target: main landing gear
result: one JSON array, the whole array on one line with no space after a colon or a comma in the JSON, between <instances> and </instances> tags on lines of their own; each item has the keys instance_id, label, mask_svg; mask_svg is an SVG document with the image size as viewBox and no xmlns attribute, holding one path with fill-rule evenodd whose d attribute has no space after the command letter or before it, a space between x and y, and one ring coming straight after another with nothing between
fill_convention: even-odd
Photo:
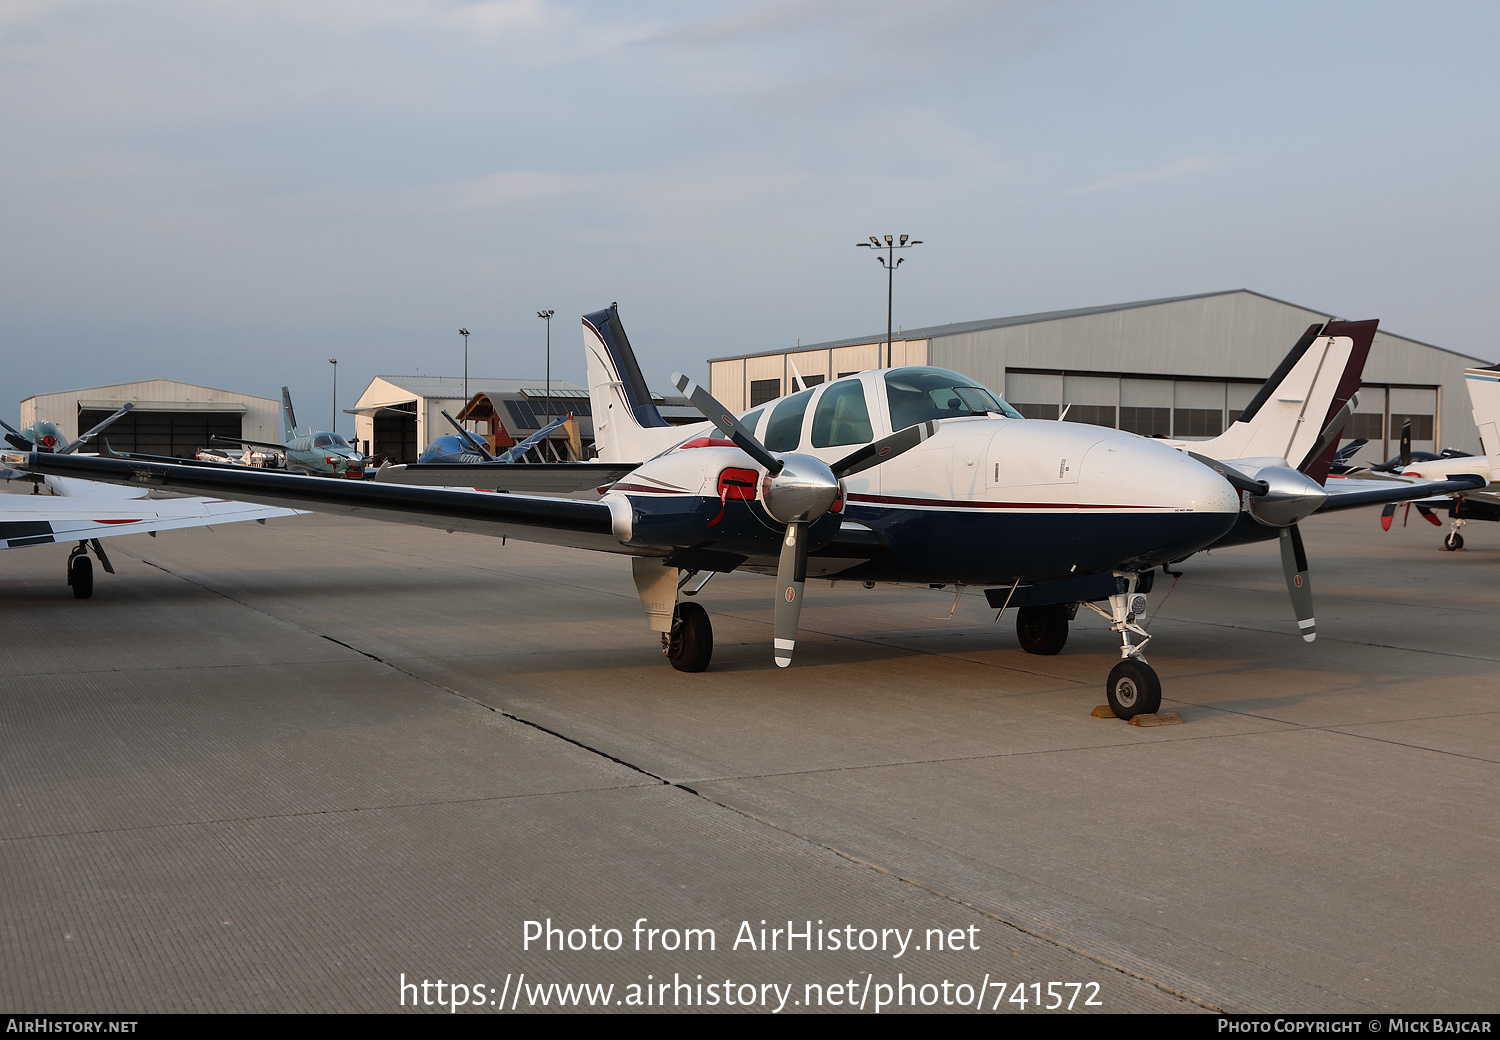
<instances>
[{"instance_id":1,"label":"main landing gear","mask_svg":"<svg viewBox=\"0 0 1500 1040\"><path fill-rule=\"evenodd\" d=\"M707 669L713 652L713 639L710 619L705 609L696 602L679 602L674 610L670 632L662 634L663 652L676 670L687 672L701 672Z\"/></svg>"},{"instance_id":2,"label":"main landing gear","mask_svg":"<svg viewBox=\"0 0 1500 1040\"><path fill-rule=\"evenodd\" d=\"M86 547L80 543L69 556L67 567L67 583L72 589L75 598L86 599L91 597L93 589L93 573L92 562L88 557Z\"/></svg>"},{"instance_id":3,"label":"main landing gear","mask_svg":"<svg viewBox=\"0 0 1500 1040\"><path fill-rule=\"evenodd\" d=\"M1143 650L1151 637L1135 620L1146 611L1147 597L1136 592L1139 575L1133 572L1115 572L1117 593L1109 597L1110 609L1108 613L1093 603L1087 605L1111 622L1111 630L1119 633L1121 640L1121 660L1111 671L1106 683L1106 694L1111 709L1118 718L1128 720L1138 715L1153 714L1159 710L1161 701L1161 684L1156 672L1145 660ZM1141 642L1132 644L1131 633L1142 637Z\"/></svg>"},{"instance_id":4,"label":"main landing gear","mask_svg":"<svg viewBox=\"0 0 1500 1040\"><path fill-rule=\"evenodd\" d=\"M1466 524L1466 519L1454 519L1450 526L1450 530L1444 541L1443 547L1444 551L1454 551L1464 549L1464 540L1459 530Z\"/></svg>"},{"instance_id":5,"label":"main landing gear","mask_svg":"<svg viewBox=\"0 0 1500 1040\"><path fill-rule=\"evenodd\" d=\"M113 574L114 570L97 539L81 540L70 553L67 563L67 583L72 589L75 598L86 599L92 597L93 587L93 567L88 555L91 548L100 561L106 572Z\"/></svg>"},{"instance_id":6,"label":"main landing gear","mask_svg":"<svg viewBox=\"0 0 1500 1040\"><path fill-rule=\"evenodd\" d=\"M1016 626L1019 643L1025 652L1038 655L1056 655L1064 648L1069 634L1069 622L1076 615L1077 603L1022 607L1018 609Z\"/></svg>"}]
</instances>

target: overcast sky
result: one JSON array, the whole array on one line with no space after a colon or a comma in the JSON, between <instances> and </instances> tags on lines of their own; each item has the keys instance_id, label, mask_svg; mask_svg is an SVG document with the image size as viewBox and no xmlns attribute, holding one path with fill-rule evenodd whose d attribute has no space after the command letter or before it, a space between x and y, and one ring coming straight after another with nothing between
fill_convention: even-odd
<instances>
[{"instance_id":1,"label":"overcast sky","mask_svg":"<svg viewBox=\"0 0 1500 1040\"><path fill-rule=\"evenodd\" d=\"M895 321L907 327L1244 287L1491 360L1500 355L1496 316L1500 5L1489 3L1008 2L843 0L600 3L488 0L0 0L0 339L6 383L0 414L14 422L18 400L36 393L160 376L270 396L289 382L308 422L329 413L329 356L339 357L340 407L349 407L374 373L461 374L461 325L469 327L471 374L541 377L544 328L535 311L553 308L553 374L583 380L578 315L616 301L653 386L675 367L706 378L706 357L871 333L884 328L886 277L859 242L872 233L923 238L896 276Z\"/></svg>"}]
</instances>

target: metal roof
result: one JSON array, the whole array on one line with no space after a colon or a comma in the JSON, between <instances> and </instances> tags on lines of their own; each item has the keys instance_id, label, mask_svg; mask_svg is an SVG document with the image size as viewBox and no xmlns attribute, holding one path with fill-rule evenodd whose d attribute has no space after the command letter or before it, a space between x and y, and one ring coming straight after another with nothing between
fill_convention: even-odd
<instances>
[{"instance_id":1,"label":"metal roof","mask_svg":"<svg viewBox=\"0 0 1500 1040\"><path fill-rule=\"evenodd\" d=\"M1059 320L1244 293L1328 318L1335 317L1327 311L1308 307L1247 289L1242 288L1092 307L1043 312L916 328L895 333L892 337L898 341L925 340L999 328ZM789 355L807 351L885 342L885 334L878 334L719 357L707 359L711 363L769 356ZM1462 357L1474 357L1461 352L1383 330L1383 334Z\"/></svg>"},{"instance_id":2,"label":"metal roof","mask_svg":"<svg viewBox=\"0 0 1500 1040\"><path fill-rule=\"evenodd\" d=\"M464 395L465 379L461 376L382 375L375 377L398 387L416 397L461 400ZM467 381L470 396L477 392L518 394L527 388L543 386L546 381L534 378L490 378L470 376ZM551 384L555 391L588 392L586 388L555 378Z\"/></svg>"}]
</instances>

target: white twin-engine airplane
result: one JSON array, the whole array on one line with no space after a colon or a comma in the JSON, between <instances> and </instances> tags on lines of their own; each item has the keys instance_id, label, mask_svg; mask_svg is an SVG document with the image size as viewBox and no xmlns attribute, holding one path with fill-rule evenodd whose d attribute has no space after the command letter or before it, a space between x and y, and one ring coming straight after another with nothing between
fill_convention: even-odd
<instances>
[{"instance_id":1,"label":"white twin-engine airplane","mask_svg":"<svg viewBox=\"0 0 1500 1040\"><path fill-rule=\"evenodd\" d=\"M1224 437L1194 445L1221 454L1197 458L1158 440L1085 424L1025 419L994 393L955 372L925 366L871 371L828 382L735 417L686 376L673 379L711 422L694 427L669 427L657 412L613 305L582 321L596 438L603 463L644 461L602 488L599 502L433 487L329 481L248 469L179 466L144 460L17 454L0 459L16 469L214 493L241 499L630 555L642 605L674 668L705 670L713 650L709 616L682 591L701 572L691 597L716 573L742 569L778 575L772 632L776 664L791 663L807 575L861 581L985 587L992 605L1019 607L1018 634L1029 653L1057 653L1081 602L1102 614L1121 638L1121 660L1109 674L1106 696L1122 719L1158 710L1161 684L1141 652L1150 637L1139 624L1153 569L1213 546L1279 536L1297 615L1311 638L1311 599L1297 522L1330 502L1322 483L1377 324L1336 322L1312 328ZM1342 495L1352 506L1473 488L1478 477Z\"/></svg>"}]
</instances>

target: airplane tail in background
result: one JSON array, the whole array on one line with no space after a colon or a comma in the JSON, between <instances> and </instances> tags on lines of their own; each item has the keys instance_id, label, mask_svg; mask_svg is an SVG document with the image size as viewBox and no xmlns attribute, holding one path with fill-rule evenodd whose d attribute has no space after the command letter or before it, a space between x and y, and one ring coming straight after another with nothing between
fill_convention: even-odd
<instances>
[{"instance_id":1,"label":"airplane tail in background","mask_svg":"<svg viewBox=\"0 0 1500 1040\"><path fill-rule=\"evenodd\" d=\"M681 438L675 428L668 425L657 409L620 321L616 304L583 317L583 331L595 440L599 459L608 462L640 462L657 454Z\"/></svg>"},{"instance_id":2,"label":"airplane tail in background","mask_svg":"<svg viewBox=\"0 0 1500 1040\"><path fill-rule=\"evenodd\" d=\"M1235 421L1217 438L1191 444L1194 451L1219 460L1267 457L1282 458L1321 484L1328 475L1341 431L1353 410L1353 402L1379 321L1375 320L1354 322L1336 321L1311 325Z\"/></svg>"},{"instance_id":3,"label":"airplane tail in background","mask_svg":"<svg viewBox=\"0 0 1500 1040\"><path fill-rule=\"evenodd\" d=\"M1500 472L1500 371L1495 368L1465 369L1465 385L1469 394L1474 421L1478 428L1484 453L1489 458L1492 473Z\"/></svg>"},{"instance_id":4,"label":"airplane tail in background","mask_svg":"<svg viewBox=\"0 0 1500 1040\"><path fill-rule=\"evenodd\" d=\"M283 442L288 443L296 437L296 427L295 416L288 386L282 386L283 408Z\"/></svg>"}]
</instances>

